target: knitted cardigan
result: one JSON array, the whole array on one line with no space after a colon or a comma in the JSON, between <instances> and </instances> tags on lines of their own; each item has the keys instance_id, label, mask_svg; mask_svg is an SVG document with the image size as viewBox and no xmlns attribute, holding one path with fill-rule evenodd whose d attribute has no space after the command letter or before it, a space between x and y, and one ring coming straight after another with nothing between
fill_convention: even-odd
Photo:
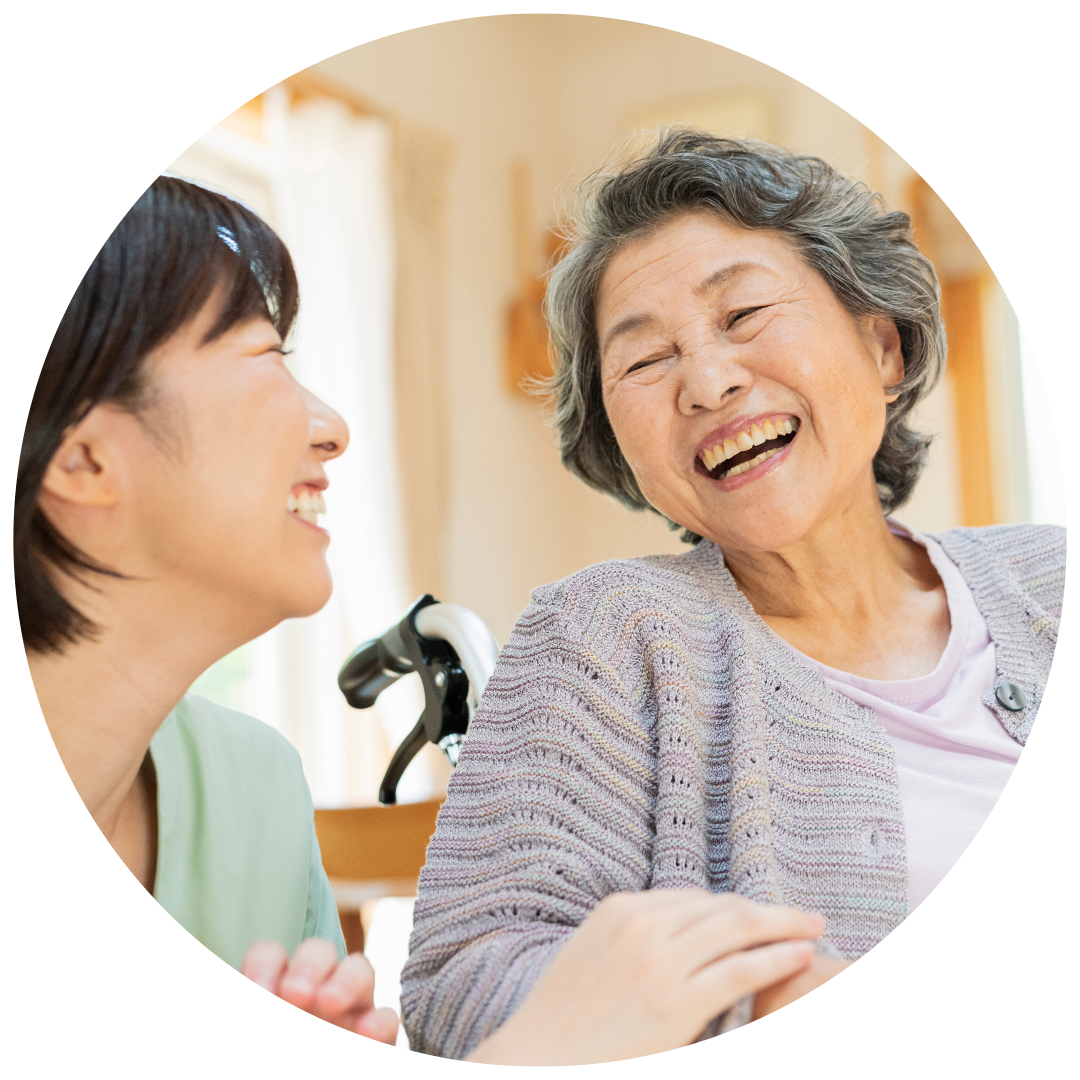
<instances>
[{"instance_id":1,"label":"knitted cardigan","mask_svg":"<svg viewBox=\"0 0 1080 1080\"><path fill-rule=\"evenodd\" d=\"M684 554L602 563L535 591L503 651L470 727L421 874L408 961L402 975L402 1012L413 1050L464 1058L515 1011L557 951L602 898L615 891L696 887L822 912L826 919L825 941L844 958L856 959L882 940L907 914L904 825L893 749L874 712L835 692L767 627L740 592L715 545L706 541ZM1041 699L1056 642L1064 582L1065 530L1047 525L955 529L936 537L970 586L996 648L997 684L1012 682L1026 694L1027 708L1007 712L990 689L984 701L1016 741L1024 744ZM748 998L707 1027L702 1038L747 1021L751 1002Z\"/></svg>"}]
</instances>

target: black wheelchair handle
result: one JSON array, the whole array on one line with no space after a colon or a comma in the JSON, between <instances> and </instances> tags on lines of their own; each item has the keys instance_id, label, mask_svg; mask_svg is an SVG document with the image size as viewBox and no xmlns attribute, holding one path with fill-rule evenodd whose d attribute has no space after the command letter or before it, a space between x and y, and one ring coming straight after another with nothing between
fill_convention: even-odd
<instances>
[{"instance_id":1,"label":"black wheelchair handle","mask_svg":"<svg viewBox=\"0 0 1080 1080\"><path fill-rule=\"evenodd\" d=\"M380 786L379 801L387 806L396 803L396 787L407 766L428 740L450 753L467 731L469 716L468 696L469 682L454 648L444 640L424 637L416 630L415 617L420 610L437 603L432 595L426 594L415 602L402 620L380 637L363 643L347 659L338 676L339 687L351 706L360 709L373 707L380 693L402 676L415 671L419 674L424 688L425 704L422 716L394 754Z\"/></svg>"}]
</instances>

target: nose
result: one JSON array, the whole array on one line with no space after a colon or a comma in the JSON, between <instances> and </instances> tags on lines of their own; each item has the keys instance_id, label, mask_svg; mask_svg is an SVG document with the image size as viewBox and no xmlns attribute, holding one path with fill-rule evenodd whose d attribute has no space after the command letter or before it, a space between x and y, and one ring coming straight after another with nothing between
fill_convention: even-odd
<instances>
[{"instance_id":1,"label":"nose","mask_svg":"<svg viewBox=\"0 0 1080 1080\"><path fill-rule=\"evenodd\" d=\"M320 461L327 461L340 456L348 446L349 440L348 426L339 414L319 398L304 388L303 390L308 407L310 427L310 445L317 451Z\"/></svg>"},{"instance_id":2,"label":"nose","mask_svg":"<svg viewBox=\"0 0 1080 1080\"><path fill-rule=\"evenodd\" d=\"M678 367L679 376L678 407L680 412L688 416L701 411L714 411L718 409L740 391L749 388L753 381L751 373L744 367L734 362L723 347L712 342L700 348L683 354Z\"/></svg>"}]
</instances>

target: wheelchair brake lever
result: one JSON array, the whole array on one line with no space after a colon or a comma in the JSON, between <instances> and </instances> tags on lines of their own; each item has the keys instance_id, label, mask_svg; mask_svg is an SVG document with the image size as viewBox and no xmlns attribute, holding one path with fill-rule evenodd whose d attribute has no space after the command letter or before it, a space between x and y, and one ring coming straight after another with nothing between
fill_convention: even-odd
<instances>
[{"instance_id":1,"label":"wheelchair brake lever","mask_svg":"<svg viewBox=\"0 0 1080 1080\"><path fill-rule=\"evenodd\" d=\"M406 767L428 741L440 746L454 765L469 722L469 682L456 651L447 641L423 636L416 630L416 616L419 611L437 603L431 594L425 594L411 608L402 620L380 637L364 643L351 654L339 673L338 684L350 705L360 709L372 707L381 692L405 674L415 671L421 677L425 700L424 710L416 725L395 752L380 786L379 801L387 806L395 803L397 785Z\"/></svg>"}]
</instances>

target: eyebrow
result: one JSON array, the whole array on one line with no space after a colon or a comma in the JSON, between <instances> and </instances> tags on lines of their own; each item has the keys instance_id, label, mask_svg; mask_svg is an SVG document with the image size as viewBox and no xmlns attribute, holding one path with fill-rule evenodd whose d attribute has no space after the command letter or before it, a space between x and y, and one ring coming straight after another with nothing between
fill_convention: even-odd
<instances>
[{"instance_id":1,"label":"eyebrow","mask_svg":"<svg viewBox=\"0 0 1080 1080\"><path fill-rule=\"evenodd\" d=\"M696 296L706 298L734 279L754 269L768 269L762 264L748 259L721 268L711 275L693 290ZM603 354L615 338L649 325L655 321L652 315L636 314L623 319L608 331L600 345L600 353Z\"/></svg>"},{"instance_id":2,"label":"eyebrow","mask_svg":"<svg viewBox=\"0 0 1080 1080\"><path fill-rule=\"evenodd\" d=\"M652 316L644 315L634 315L624 319L615 325L605 336L600 346L600 355L604 353L613 340L619 336L633 331L648 325L655 321Z\"/></svg>"},{"instance_id":3,"label":"eyebrow","mask_svg":"<svg viewBox=\"0 0 1080 1080\"><path fill-rule=\"evenodd\" d=\"M722 268L714 273L693 290L696 295L703 298L710 295L735 278L755 269L767 269L763 264L749 260L744 260Z\"/></svg>"}]
</instances>

